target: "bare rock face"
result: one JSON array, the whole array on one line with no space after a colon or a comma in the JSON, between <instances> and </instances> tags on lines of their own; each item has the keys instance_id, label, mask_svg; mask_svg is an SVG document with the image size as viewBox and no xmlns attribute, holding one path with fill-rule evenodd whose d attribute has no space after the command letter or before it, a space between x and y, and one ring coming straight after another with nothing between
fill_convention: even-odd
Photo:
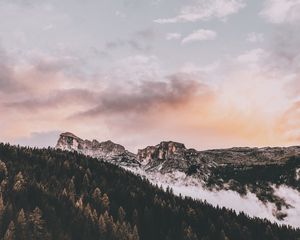
<instances>
[{"instance_id":1,"label":"bare rock face","mask_svg":"<svg viewBox=\"0 0 300 240\"><path fill-rule=\"evenodd\" d=\"M135 155L127 151L122 145L114 143L111 141L99 142L96 140L88 141L90 140L84 140L69 132L61 134L56 146L57 149L65 150L70 151L76 151L82 154L100 159L114 163L117 163L121 165L129 165L140 166L139 162L136 160Z\"/></svg>"},{"instance_id":2,"label":"bare rock face","mask_svg":"<svg viewBox=\"0 0 300 240\"><path fill-rule=\"evenodd\" d=\"M139 150L137 156L138 159L147 171L152 172L158 171L162 173L170 173L176 171L184 172L189 175L195 174L205 179L210 171L210 168L214 165L214 161L210 159L212 162L207 162L205 158L201 157L201 153L193 149L187 149L184 144L170 141L168 142L162 142L155 146L149 146L144 149Z\"/></svg>"},{"instance_id":3,"label":"bare rock face","mask_svg":"<svg viewBox=\"0 0 300 240\"><path fill-rule=\"evenodd\" d=\"M168 141L170 142L162 142L159 144L155 146L149 146L144 149L142 149L138 150L138 152L137 156L141 163L145 165L149 164L149 163L154 161L158 161L162 162L163 161L170 160L176 156L177 155L182 155L183 153L186 149L184 145L184 144Z\"/></svg>"},{"instance_id":4,"label":"bare rock face","mask_svg":"<svg viewBox=\"0 0 300 240\"><path fill-rule=\"evenodd\" d=\"M187 149L184 144L171 141L164 141L154 146L149 146L143 149L138 150L137 154L130 153L122 145L114 143L111 141L99 142L96 140L84 140L69 132L61 134L56 146L59 149L71 151L76 151L80 153L117 164L129 166L141 166L146 171L157 171L164 173L176 171L180 171L189 175L193 175L203 179L207 178L213 168L230 165L231 166L244 168L253 166L274 164L278 165L286 163L288 159L294 156L300 156L300 146L293 147L261 148L249 148L245 147L199 151L192 149ZM296 175L298 176L298 171Z\"/></svg>"},{"instance_id":5,"label":"bare rock face","mask_svg":"<svg viewBox=\"0 0 300 240\"><path fill-rule=\"evenodd\" d=\"M210 190L231 190L243 195L250 191L251 193L256 194L257 198L264 202L269 202L276 205L273 215L279 220L284 220L287 216L286 212L281 209L289 208L288 203L282 198L276 196L274 186L287 186L300 192L300 146L291 147L257 148L239 147L235 148L200 151L186 148L184 144L171 141L164 141L154 146L149 146L143 149L138 150L137 155L128 151L122 146L111 141L99 142L96 140L84 140L71 133L67 132L61 134L57 144L56 148L69 151L74 151L103 160L122 167L135 173L146 177L151 181L178 186L177 183L181 187L200 186Z\"/></svg>"},{"instance_id":6,"label":"bare rock face","mask_svg":"<svg viewBox=\"0 0 300 240\"><path fill-rule=\"evenodd\" d=\"M68 150L70 151L72 150L77 151L80 143L78 142L82 141L81 143L81 145L83 141L79 138L73 134L69 132L64 133L60 134L60 138L59 138L57 143L56 148L64 150Z\"/></svg>"},{"instance_id":7,"label":"bare rock face","mask_svg":"<svg viewBox=\"0 0 300 240\"><path fill-rule=\"evenodd\" d=\"M295 146L293 147L277 147L253 148L243 147L224 149L208 150L199 152L202 156L208 160L213 160L217 163L223 165L246 166L264 165L275 164L284 164L292 157L296 156L300 156L300 146Z\"/></svg>"}]
</instances>

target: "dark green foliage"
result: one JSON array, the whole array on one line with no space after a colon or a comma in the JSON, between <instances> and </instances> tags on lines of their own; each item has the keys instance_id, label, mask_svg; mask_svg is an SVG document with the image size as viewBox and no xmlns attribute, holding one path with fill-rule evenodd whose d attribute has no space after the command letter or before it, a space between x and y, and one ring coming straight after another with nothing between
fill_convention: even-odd
<instances>
[{"instance_id":1,"label":"dark green foliage","mask_svg":"<svg viewBox=\"0 0 300 240\"><path fill-rule=\"evenodd\" d=\"M270 182L276 184L285 184L296 188L300 191L300 181L296 180L296 173L295 169L300 168L300 158L295 157L291 157L286 163L282 164L257 165L245 167L228 165L224 167L219 167L214 169L213 176L216 180L222 178L225 182L231 180L235 180L240 183L244 185L245 184L249 184L257 182Z\"/></svg>"},{"instance_id":2,"label":"dark green foliage","mask_svg":"<svg viewBox=\"0 0 300 240\"><path fill-rule=\"evenodd\" d=\"M132 174L116 166L74 153L50 149L35 149L15 147L8 145L0 144L0 166L1 186L0 205L0 239L61 239L68 240L91 239L108 240L112 239L137 240L177 240L188 239L195 240L209 239L232 240L299 239L300 231L287 227L280 227L265 220L255 219L251 220L243 214L236 215L233 211L213 207L209 204L187 198L175 197L170 188L166 193L157 187L152 185L146 180Z\"/></svg>"},{"instance_id":3,"label":"dark green foliage","mask_svg":"<svg viewBox=\"0 0 300 240\"><path fill-rule=\"evenodd\" d=\"M300 157L292 157L285 162L280 164L256 165L249 166L231 165L221 166L214 168L208 180L207 185L210 188L214 188L223 189L225 184L230 187L226 187L238 192L243 195L249 190L255 194L262 201L267 202L267 201L275 203L278 209L280 210L281 206L286 205L285 201L275 195L272 185L278 186L282 185L286 185L299 191L300 191L300 179L296 177L296 169L300 168Z\"/></svg>"}]
</instances>

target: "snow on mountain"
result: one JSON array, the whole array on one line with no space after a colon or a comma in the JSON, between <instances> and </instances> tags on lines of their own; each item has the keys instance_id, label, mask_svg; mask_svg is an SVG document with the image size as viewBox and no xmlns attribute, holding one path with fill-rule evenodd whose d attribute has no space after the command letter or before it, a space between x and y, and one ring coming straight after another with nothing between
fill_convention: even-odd
<instances>
[{"instance_id":1,"label":"snow on mountain","mask_svg":"<svg viewBox=\"0 0 300 240\"><path fill-rule=\"evenodd\" d=\"M194 149L187 149L184 144L169 141L162 142L155 146L151 146L138 150L138 154L133 154L120 145L109 141L103 142L84 140L71 133L62 133L55 148L71 151L75 151L118 165L134 173L145 177L154 184L161 185L165 190L168 186L173 189L174 194L205 200L212 205L229 208L239 212L243 212L252 217L266 218L273 222L290 225L294 227L300 227L300 172L300 147L278 148L236 148L216 150L198 151Z\"/></svg>"},{"instance_id":2,"label":"snow on mountain","mask_svg":"<svg viewBox=\"0 0 300 240\"><path fill-rule=\"evenodd\" d=\"M296 174L295 175L296 181L299 181L300 179L300 168L296 169Z\"/></svg>"}]
</instances>

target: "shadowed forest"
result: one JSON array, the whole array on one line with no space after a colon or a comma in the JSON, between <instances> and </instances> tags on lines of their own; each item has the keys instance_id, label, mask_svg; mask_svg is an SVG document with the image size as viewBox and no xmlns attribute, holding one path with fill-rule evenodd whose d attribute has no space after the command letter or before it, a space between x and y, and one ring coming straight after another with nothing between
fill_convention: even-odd
<instances>
[{"instance_id":1,"label":"shadowed forest","mask_svg":"<svg viewBox=\"0 0 300 240\"><path fill-rule=\"evenodd\" d=\"M77 240L81 239L150 240L210 240L243 240L300 239L300 231L286 226L279 226L258 218L250 219L244 214L238 215L234 212L223 208L214 208L205 202L174 196L170 188L165 193L160 187L151 185L147 180L132 174L114 165L78 154L59 150L47 149L36 149L0 144L0 179L1 185L0 208L0 238L5 240L18 239L54 239Z\"/></svg>"}]
</instances>

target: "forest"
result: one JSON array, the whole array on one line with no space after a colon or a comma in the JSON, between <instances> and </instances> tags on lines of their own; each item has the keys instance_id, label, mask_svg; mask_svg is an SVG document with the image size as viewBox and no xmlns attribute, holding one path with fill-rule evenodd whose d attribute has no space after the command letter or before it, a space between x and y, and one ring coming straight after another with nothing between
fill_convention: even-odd
<instances>
[{"instance_id":1,"label":"forest","mask_svg":"<svg viewBox=\"0 0 300 240\"><path fill-rule=\"evenodd\" d=\"M220 166L214 169L207 182L207 187L211 189L213 188L222 189L227 185L229 189L239 192L242 195L246 195L248 191L254 193L262 201L275 203L279 210L283 206L290 207L286 203L284 199L279 197L274 194L274 186L278 186L285 185L300 192L300 179L296 176L298 167L300 168L300 157L291 156L286 162L278 164L254 165L245 167L231 164L224 166Z\"/></svg>"},{"instance_id":2,"label":"forest","mask_svg":"<svg viewBox=\"0 0 300 240\"><path fill-rule=\"evenodd\" d=\"M258 218L251 219L244 214L237 214L233 211L223 208L215 208L206 202L180 196L175 196L170 188L165 191L160 187L152 185L144 178L135 175L117 166L73 152L62 151L49 148L40 149L16 146L0 143L0 180L1 184L0 203L0 239L8 240L19 239L49 239L78 240L82 239L109 240L240 240L261 240L282 239L287 240L300 239L300 230L285 226L280 226Z\"/></svg>"}]
</instances>

